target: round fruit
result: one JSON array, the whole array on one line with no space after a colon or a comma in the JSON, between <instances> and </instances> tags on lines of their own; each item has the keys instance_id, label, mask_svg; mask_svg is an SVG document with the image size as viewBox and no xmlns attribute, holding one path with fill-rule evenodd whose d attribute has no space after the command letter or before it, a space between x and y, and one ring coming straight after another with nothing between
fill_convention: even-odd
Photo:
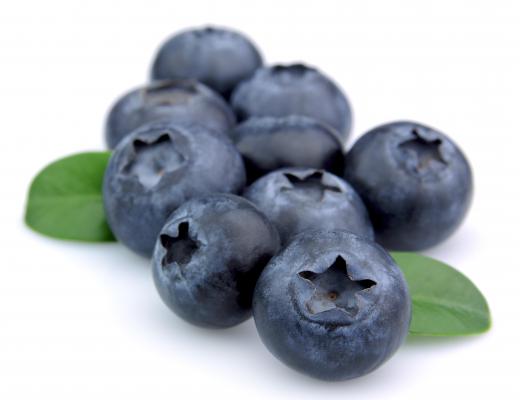
<instances>
[{"instance_id":1,"label":"round fruit","mask_svg":"<svg viewBox=\"0 0 520 400\"><path fill-rule=\"evenodd\" d=\"M288 243L293 236L307 230L326 229L345 229L369 239L373 239L374 235L368 214L361 200L357 194L343 179L321 170L297 168L288 168L275 171L259 179L245 191L244 196L258 206L277 227L283 243Z\"/></svg>"},{"instance_id":2,"label":"round fruit","mask_svg":"<svg viewBox=\"0 0 520 400\"><path fill-rule=\"evenodd\" d=\"M270 262L261 275L254 293L253 314L260 337L269 350L280 360L294 369L317 378L327 380L343 380L358 377L371 372L392 356L407 336L410 321L411 303L406 283L400 270L386 251L375 243L361 238L351 233L339 231L315 231L301 234L276 256Z\"/></svg>"},{"instance_id":3,"label":"round fruit","mask_svg":"<svg viewBox=\"0 0 520 400\"><path fill-rule=\"evenodd\" d=\"M105 173L103 191L104 202L108 223L117 239L137 253L147 256L151 255L159 232L170 213L189 199L214 192L239 192L245 183L245 171L240 155L227 136L198 125L181 125L163 121L157 121L139 128L119 144L112 155Z\"/></svg>"},{"instance_id":4,"label":"round fruit","mask_svg":"<svg viewBox=\"0 0 520 400\"><path fill-rule=\"evenodd\" d=\"M253 117L239 125L233 130L232 136L238 149L243 156L246 168L248 181L251 182L274 170L285 167L304 167L324 169L341 176L344 170L344 162L343 147L338 135L333 129L309 117L297 116L290 116L286 117Z\"/></svg>"},{"instance_id":5,"label":"round fruit","mask_svg":"<svg viewBox=\"0 0 520 400\"><path fill-rule=\"evenodd\" d=\"M251 76L262 64L262 57L252 42L242 34L228 29L208 27L189 30L175 35L166 41L161 47L154 61L152 68L152 79L195 79L202 82L215 90L227 98L235 86L241 81Z\"/></svg>"},{"instance_id":6,"label":"round fruit","mask_svg":"<svg viewBox=\"0 0 520 400\"><path fill-rule=\"evenodd\" d=\"M286 65L280 65L262 68L256 71L252 77L238 85L231 98L231 103L240 121L253 117L271 116L276 117L282 117L292 115L301 115L310 117L324 123L337 130L343 141L346 141L350 130L352 117L350 106L344 94L331 80L316 69L300 64Z\"/></svg>"},{"instance_id":7,"label":"round fruit","mask_svg":"<svg viewBox=\"0 0 520 400\"><path fill-rule=\"evenodd\" d=\"M443 241L460 225L471 203L473 186L470 165L461 151L447 136L432 128L413 122L394 122L377 127L362 136L347 154L345 176L362 198L369 212L376 234L376 239L384 246L393 250L416 251L431 247Z\"/></svg>"},{"instance_id":8,"label":"round fruit","mask_svg":"<svg viewBox=\"0 0 520 400\"><path fill-rule=\"evenodd\" d=\"M278 251L279 245L278 233L266 217L249 202L237 196L220 194L192 200L179 207L169 218L159 236L153 258L153 274L156 286L164 302L178 315L192 324L210 327L227 327L235 325L250 317L253 291L259 275L272 256Z\"/></svg>"},{"instance_id":9,"label":"round fruit","mask_svg":"<svg viewBox=\"0 0 520 400\"><path fill-rule=\"evenodd\" d=\"M120 98L111 109L107 118L105 130L105 136L109 148L114 148L124 137L143 124L161 119L184 123L196 123L221 132L228 133L235 123L235 117L231 110L220 96L207 87L192 80L178 80L176 81L168 81L156 82L144 87L133 90Z\"/></svg>"}]
</instances>

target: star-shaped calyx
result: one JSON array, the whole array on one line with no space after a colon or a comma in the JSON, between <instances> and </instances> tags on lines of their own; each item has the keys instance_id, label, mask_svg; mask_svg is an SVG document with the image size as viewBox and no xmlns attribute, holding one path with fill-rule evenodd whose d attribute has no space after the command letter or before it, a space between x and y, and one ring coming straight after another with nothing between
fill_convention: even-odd
<instances>
[{"instance_id":1,"label":"star-shaped calyx","mask_svg":"<svg viewBox=\"0 0 520 400\"><path fill-rule=\"evenodd\" d=\"M283 188L282 190L290 190L304 195L316 201L320 201L324 198L326 191L341 192L340 188L331 184L325 183L323 178L325 174L321 171L317 171L302 178L292 173L285 173L284 175L290 183L290 187Z\"/></svg>"},{"instance_id":2,"label":"star-shaped calyx","mask_svg":"<svg viewBox=\"0 0 520 400\"><path fill-rule=\"evenodd\" d=\"M200 245L198 241L193 239L190 237L189 230L189 222L181 222L178 226L178 232L176 236L173 236L165 234L160 234L160 242L162 246L166 251L166 253L161 262L163 269L176 262L180 267L187 265L191 260L194 253L199 249Z\"/></svg>"},{"instance_id":3,"label":"star-shaped calyx","mask_svg":"<svg viewBox=\"0 0 520 400\"><path fill-rule=\"evenodd\" d=\"M123 167L123 173L130 175L135 176L142 185L147 189L151 189L159 183L163 176L180 168L185 162L185 158L175 147L169 134L165 133L151 141L146 141L139 139L135 139L132 144L133 148L133 154L130 158L129 162Z\"/></svg>"},{"instance_id":4,"label":"star-shaped calyx","mask_svg":"<svg viewBox=\"0 0 520 400\"><path fill-rule=\"evenodd\" d=\"M407 156L413 157L413 166L416 171L419 172L426 169L434 162L444 165L448 165L441 152L442 139L438 138L428 138L417 128L412 129L412 139L407 140L400 144L399 147L405 154Z\"/></svg>"},{"instance_id":5,"label":"star-shaped calyx","mask_svg":"<svg viewBox=\"0 0 520 400\"><path fill-rule=\"evenodd\" d=\"M318 273L311 271L302 271L298 275L312 284L313 288L312 294L305 304L308 311L312 314L317 314L334 309L338 309L353 317L359 312L356 294L368 290L377 283L369 279L359 280L353 280L349 274L347 264L343 256L338 256L332 265L322 272Z\"/></svg>"}]
</instances>

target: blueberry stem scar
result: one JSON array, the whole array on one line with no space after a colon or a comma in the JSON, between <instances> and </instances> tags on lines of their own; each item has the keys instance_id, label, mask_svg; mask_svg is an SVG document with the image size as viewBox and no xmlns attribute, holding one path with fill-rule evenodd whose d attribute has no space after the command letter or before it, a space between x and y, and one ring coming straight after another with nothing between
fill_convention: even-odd
<instances>
[{"instance_id":1,"label":"blueberry stem scar","mask_svg":"<svg viewBox=\"0 0 520 400\"><path fill-rule=\"evenodd\" d=\"M285 173L284 175L290 183L292 187L291 190L301 190L313 195L312 197L317 201L321 201L324 196L326 191L330 191L340 193L343 191L337 186L329 185L323 182L323 175L324 175L322 171L317 171L313 173L302 178L290 173ZM284 190L289 190L289 188L285 188Z\"/></svg>"},{"instance_id":2,"label":"blueberry stem scar","mask_svg":"<svg viewBox=\"0 0 520 400\"><path fill-rule=\"evenodd\" d=\"M299 276L312 284L314 288L313 293L306 303L306 307L311 314L315 314L334 309L342 310L352 317L358 314L358 305L355 296L358 293L367 290L376 285L374 281L369 279L359 280L353 280L349 274L347 263L343 257L338 256L332 265L320 274L312 271L303 271L299 273Z\"/></svg>"},{"instance_id":3,"label":"blueberry stem scar","mask_svg":"<svg viewBox=\"0 0 520 400\"><path fill-rule=\"evenodd\" d=\"M189 232L189 222L181 222L178 226L178 232L177 236L172 236L165 234L160 235L160 240L161 244L166 251L161 263L164 268L173 263L177 263L181 267L186 265L190 262L193 255L200 247L198 242L190 237Z\"/></svg>"},{"instance_id":4,"label":"blueberry stem scar","mask_svg":"<svg viewBox=\"0 0 520 400\"><path fill-rule=\"evenodd\" d=\"M134 156L127 165L123 168L123 172L136 177L145 188L150 189L154 187L159 183L163 176L176 170L182 166L185 161L185 157L175 149L169 134L166 132L156 139L150 142L138 139L133 141Z\"/></svg>"},{"instance_id":5,"label":"blueberry stem scar","mask_svg":"<svg viewBox=\"0 0 520 400\"><path fill-rule=\"evenodd\" d=\"M432 161L435 161L442 164L447 165L447 163L440 150L440 146L442 145L442 140L438 138L434 139L426 139L416 127L412 131L413 138L404 142L399 145L400 148L408 153L414 154L417 161L416 168L419 171L427 168Z\"/></svg>"}]
</instances>

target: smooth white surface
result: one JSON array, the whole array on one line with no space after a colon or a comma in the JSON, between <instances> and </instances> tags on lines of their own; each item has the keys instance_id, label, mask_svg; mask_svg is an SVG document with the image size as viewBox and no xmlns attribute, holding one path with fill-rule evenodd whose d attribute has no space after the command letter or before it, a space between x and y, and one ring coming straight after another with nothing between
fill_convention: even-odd
<instances>
[{"instance_id":1,"label":"smooth white surface","mask_svg":"<svg viewBox=\"0 0 520 400\"><path fill-rule=\"evenodd\" d=\"M0 399L213 398L240 399L309 398L384 399L520 398L518 382L520 281L519 245L520 101L520 7L518 1L322 1L318 2L246 1L40 1L4 1L0 6L0 250ZM316 65L342 85L354 105L354 137L376 124L403 117L428 123L450 134L466 152L474 168L476 189L473 207L464 225L449 241L427 252L465 272L487 296L493 313L494 327L485 335L470 338L410 340L393 359L371 375L349 382L330 384L309 379L284 367L267 352L257 337L252 320L231 330L214 332L191 327L171 314L157 297L146 262L116 244L79 244L48 239L28 230L22 221L29 180L48 162L73 152L103 148L102 129L106 110L119 94L146 80L151 59L159 43L175 30L210 23L242 29L259 44L268 62L302 61Z\"/></svg>"}]
</instances>

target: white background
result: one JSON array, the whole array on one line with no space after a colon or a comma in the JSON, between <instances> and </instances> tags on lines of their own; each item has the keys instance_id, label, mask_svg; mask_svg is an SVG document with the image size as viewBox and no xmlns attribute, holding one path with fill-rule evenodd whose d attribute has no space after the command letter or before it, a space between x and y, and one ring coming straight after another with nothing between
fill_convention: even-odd
<instances>
[{"instance_id":1,"label":"white background","mask_svg":"<svg viewBox=\"0 0 520 400\"><path fill-rule=\"evenodd\" d=\"M518 1L294 1L130 1L1 1L0 10L0 399L264 398L434 399L469 398L520 398L518 381L520 265L519 261L520 83L520 7ZM31 178L48 162L77 151L103 149L102 130L106 110L119 94L147 79L150 62L158 44L175 30L210 23L241 29L257 42L269 63L299 61L314 64L339 82L350 97L355 113L354 137L382 122L406 117L431 124L451 135L467 153L474 169L476 189L473 207L464 225L450 240L426 253L458 267L478 285L489 300L494 322L491 332L472 338L409 340L393 358L370 376L344 383L324 383L296 374L275 360L262 345L251 321L229 330L215 332L191 327L169 312L157 297L147 262L116 244L89 245L51 240L29 231L22 223L26 194Z\"/></svg>"}]
</instances>

